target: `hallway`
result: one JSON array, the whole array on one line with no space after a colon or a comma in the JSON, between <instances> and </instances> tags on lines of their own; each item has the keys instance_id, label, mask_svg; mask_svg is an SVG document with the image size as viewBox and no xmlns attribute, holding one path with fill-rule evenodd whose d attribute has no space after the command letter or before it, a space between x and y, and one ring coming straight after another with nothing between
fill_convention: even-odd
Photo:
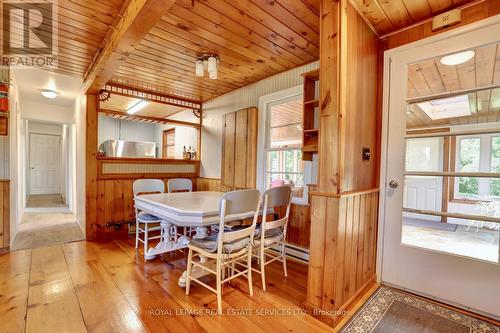
<instances>
[{"instance_id":1,"label":"hallway","mask_svg":"<svg viewBox=\"0 0 500 333\"><path fill-rule=\"evenodd\" d=\"M37 195L30 195L27 202L27 208L53 208L68 207L63 198L61 194L41 194Z\"/></svg>"},{"instance_id":2,"label":"hallway","mask_svg":"<svg viewBox=\"0 0 500 333\"><path fill-rule=\"evenodd\" d=\"M25 213L12 244L12 250L17 250L30 249L72 242L84 239L84 235L77 222L75 215L68 213Z\"/></svg>"}]
</instances>

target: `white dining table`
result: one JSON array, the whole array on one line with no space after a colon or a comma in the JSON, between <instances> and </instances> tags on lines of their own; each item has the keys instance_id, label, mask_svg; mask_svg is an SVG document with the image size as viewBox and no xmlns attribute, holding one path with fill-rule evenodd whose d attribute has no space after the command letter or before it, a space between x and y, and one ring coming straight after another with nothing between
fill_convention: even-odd
<instances>
[{"instance_id":1,"label":"white dining table","mask_svg":"<svg viewBox=\"0 0 500 333\"><path fill-rule=\"evenodd\" d=\"M190 240L188 236L174 234L172 226L183 227L194 227L196 232L193 238L203 238L208 236L208 227L219 223L219 211L220 199L224 192L206 191L198 191L196 192L184 192L140 195L134 198L136 209L156 216L161 219L161 227L162 237L159 242L155 247L148 249L145 255L145 260L150 260L161 254L185 248ZM207 272L193 266L192 275L198 278L207 274ZM186 270L179 279L178 283L181 287L185 287L186 277ZM201 258L202 261L207 258Z\"/></svg>"}]
</instances>

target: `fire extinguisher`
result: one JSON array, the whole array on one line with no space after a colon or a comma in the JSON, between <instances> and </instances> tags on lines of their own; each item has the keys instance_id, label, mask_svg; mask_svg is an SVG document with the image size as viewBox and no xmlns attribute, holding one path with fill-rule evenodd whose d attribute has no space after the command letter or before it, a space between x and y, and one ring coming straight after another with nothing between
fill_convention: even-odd
<instances>
[{"instance_id":1,"label":"fire extinguisher","mask_svg":"<svg viewBox=\"0 0 500 333\"><path fill-rule=\"evenodd\" d=\"M0 85L0 112L8 112L9 110L9 105L8 96L9 88L8 84L3 83L1 84Z\"/></svg>"}]
</instances>

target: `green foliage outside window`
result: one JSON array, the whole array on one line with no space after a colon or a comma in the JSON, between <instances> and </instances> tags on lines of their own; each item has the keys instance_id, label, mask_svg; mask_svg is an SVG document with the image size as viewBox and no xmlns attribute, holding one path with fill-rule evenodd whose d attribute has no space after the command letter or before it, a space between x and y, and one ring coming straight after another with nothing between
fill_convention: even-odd
<instances>
[{"instance_id":1,"label":"green foliage outside window","mask_svg":"<svg viewBox=\"0 0 500 333\"><path fill-rule=\"evenodd\" d=\"M480 138L467 138L460 140L459 152L460 156L459 167L461 172L475 172L479 171L480 153ZM459 177L459 193L461 194L474 195L479 193L479 183L478 178L470 177Z\"/></svg>"},{"instance_id":2,"label":"green foliage outside window","mask_svg":"<svg viewBox=\"0 0 500 333\"><path fill-rule=\"evenodd\" d=\"M492 139L491 164L491 172L500 172L500 137L493 137ZM500 196L500 179L496 178L492 179L491 178L490 187L490 195L495 196Z\"/></svg>"}]
</instances>

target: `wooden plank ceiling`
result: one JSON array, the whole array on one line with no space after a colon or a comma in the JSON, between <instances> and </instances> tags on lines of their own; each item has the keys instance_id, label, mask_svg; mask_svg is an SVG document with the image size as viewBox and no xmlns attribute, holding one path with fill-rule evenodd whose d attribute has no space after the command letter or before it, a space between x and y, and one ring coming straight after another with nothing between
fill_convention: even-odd
<instances>
[{"instance_id":1,"label":"wooden plank ceiling","mask_svg":"<svg viewBox=\"0 0 500 333\"><path fill-rule=\"evenodd\" d=\"M357 9L366 19L380 36L411 25L429 18L435 15L474 1L475 0L350 0Z\"/></svg>"},{"instance_id":2,"label":"wooden plank ceiling","mask_svg":"<svg viewBox=\"0 0 500 333\"><path fill-rule=\"evenodd\" d=\"M416 103L410 104L407 121L408 128L415 128L470 124L500 121L500 88L496 88L500 84L500 43L485 46L475 49L475 56L463 64L452 66L440 64L440 57L427 60L408 66L408 99L423 98L428 96L441 95L472 89L478 89L478 91L468 93L471 115L466 117L431 120ZM480 89L493 86L494 88Z\"/></svg>"},{"instance_id":3,"label":"wooden plank ceiling","mask_svg":"<svg viewBox=\"0 0 500 333\"><path fill-rule=\"evenodd\" d=\"M204 101L281 72L319 59L319 0L177 0L139 44L134 44L134 49L123 56L124 61L111 78L112 82L174 94ZM110 37L133 0L58 0L59 44L59 67L52 70L73 76L84 77L100 54L110 42ZM436 14L473 1L467 0L350 0L380 35L393 31L430 17ZM194 61L201 53L217 53L220 57L218 79L212 81L206 76L201 78L194 75Z\"/></svg>"},{"instance_id":4,"label":"wooden plank ceiling","mask_svg":"<svg viewBox=\"0 0 500 333\"><path fill-rule=\"evenodd\" d=\"M177 1L129 56L111 81L127 85L143 87L205 100L212 98L278 73L318 59L319 53L319 2L310 0L305 1L289 0L276 1L260 0L205 0L201 1ZM201 78L194 75L194 61L202 53L214 53L220 56L218 79L212 80L205 76Z\"/></svg>"},{"instance_id":5,"label":"wooden plank ceiling","mask_svg":"<svg viewBox=\"0 0 500 333\"><path fill-rule=\"evenodd\" d=\"M58 67L50 70L69 75L79 77L83 77L93 59L105 41L106 35L110 32L115 20L119 15L124 2L123 0L108 0L104 1L94 0L59 0L56 2L58 15L57 19L58 29Z\"/></svg>"}]
</instances>

